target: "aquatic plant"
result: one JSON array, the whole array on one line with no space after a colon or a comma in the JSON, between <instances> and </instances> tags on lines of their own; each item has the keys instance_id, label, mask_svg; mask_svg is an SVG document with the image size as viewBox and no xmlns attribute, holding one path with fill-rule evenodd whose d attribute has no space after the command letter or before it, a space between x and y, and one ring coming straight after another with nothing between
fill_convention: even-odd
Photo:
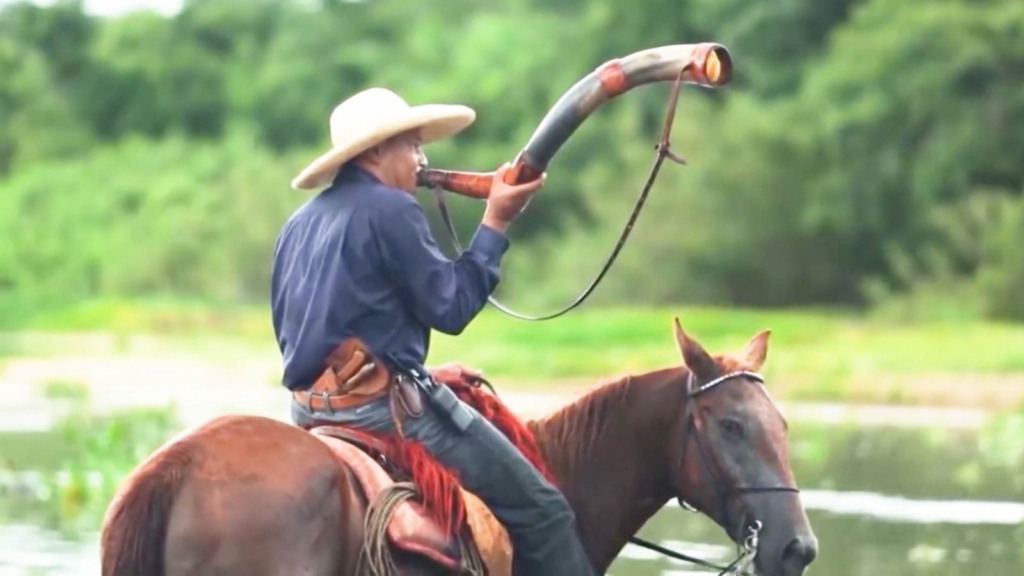
<instances>
[{"instance_id":1,"label":"aquatic plant","mask_svg":"<svg viewBox=\"0 0 1024 576\"><path fill-rule=\"evenodd\" d=\"M0 517L28 520L56 530L71 538L95 531L112 496L122 478L145 457L181 429L174 406L152 408L137 408L109 413L98 414L89 409L78 410L58 422L54 427L67 454L55 469L48 471L5 471L0 481Z\"/></svg>"}]
</instances>

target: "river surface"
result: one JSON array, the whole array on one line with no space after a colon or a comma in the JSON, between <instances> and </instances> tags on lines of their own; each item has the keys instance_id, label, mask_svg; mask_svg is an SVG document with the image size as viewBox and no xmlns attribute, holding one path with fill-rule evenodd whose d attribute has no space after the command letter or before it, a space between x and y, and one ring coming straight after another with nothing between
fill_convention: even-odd
<instances>
[{"instance_id":1,"label":"river surface","mask_svg":"<svg viewBox=\"0 0 1024 576\"><path fill-rule=\"evenodd\" d=\"M993 430L945 427L938 421L932 427L827 425L791 421L791 455L805 506L820 542L820 556L807 573L834 576L978 575L1013 576L1024 574L1024 452L1020 421ZM9 486L0 511L0 576L99 575L95 525L73 528L62 526L57 512L18 505L19 497ZM716 526L702 516L683 511L673 501L646 525L640 535L664 546L726 564L736 552ZM14 474L25 484L27 464L37 457L37 468L46 469L60 448L46 448L54 438L41 433L0 433L0 454L23 470ZM628 576L706 574L683 563L669 560L642 548L626 546L609 574Z\"/></svg>"}]
</instances>

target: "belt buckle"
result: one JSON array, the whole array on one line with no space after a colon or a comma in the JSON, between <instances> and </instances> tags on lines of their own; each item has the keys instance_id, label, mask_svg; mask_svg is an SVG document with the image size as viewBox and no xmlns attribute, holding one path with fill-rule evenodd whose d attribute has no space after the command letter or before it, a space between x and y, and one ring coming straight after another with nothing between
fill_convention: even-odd
<instances>
[{"instance_id":1,"label":"belt buckle","mask_svg":"<svg viewBox=\"0 0 1024 576\"><path fill-rule=\"evenodd\" d=\"M333 414L334 412L333 408L330 406L329 399L329 392L325 389L321 391L321 397L324 404L324 410L329 414Z\"/></svg>"}]
</instances>

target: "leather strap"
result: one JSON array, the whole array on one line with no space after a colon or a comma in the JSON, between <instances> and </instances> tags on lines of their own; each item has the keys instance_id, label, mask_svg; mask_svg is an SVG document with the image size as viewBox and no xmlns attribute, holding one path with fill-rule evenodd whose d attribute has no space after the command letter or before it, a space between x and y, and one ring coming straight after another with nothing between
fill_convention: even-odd
<instances>
[{"instance_id":1,"label":"leather strap","mask_svg":"<svg viewBox=\"0 0 1024 576\"><path fill-rule=\"evenodd\" d=\"M488 296L488 302L500 311L514 318L530 321L542 321L556 318L565 314L582 304L593 292L612 266L626 242L654 183L664 160L668 158L681 165L686 163L684 159L671 150L669 141L679 94L679 89L687 68L681 68L672 87L668 105L662 127L661 139L655 147L655 160L649 171L646 181L616 244L606 259L602 267L581 293L570 303L558 311L541 315L529 315L518 312L503 304L492 296ZM442 187L434 187L435 199L443 222L457 253L461 254L463 249L445 201Z\"/></svg>"},{"instance_id":2,"label":"leather strap","mask_svg":"<svg viewBox=\"0 0 1024 576\"><path fill-rule=\"evenodd\" d=\"M321 435L334 437L377 452L380 454L387 454L388 450L383 441L371 435L348 426L333 424L320 424L313 427L312 433Z\"/></svg>"}]
</instances>

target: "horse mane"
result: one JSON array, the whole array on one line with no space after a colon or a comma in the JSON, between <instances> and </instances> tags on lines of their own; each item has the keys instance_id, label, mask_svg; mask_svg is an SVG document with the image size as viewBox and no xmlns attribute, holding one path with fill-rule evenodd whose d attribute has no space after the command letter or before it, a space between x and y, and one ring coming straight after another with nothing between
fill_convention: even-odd
<instances>
[{"instance_id":1,"label":"horse mane","mask_svg":"<svg viewBox=\"0 0 1024 576\"><path fill-rule=\"evenodd\" d=\"M614 406L622 406L627 400L633 377L628 375L617 379L603 381L575 400L543 418L532 421L530 426L535 436L540 438L543 446L563 445L574 439L581 438L578 451L566 454L565 461L557 463L556 467L565 470L572 470L578 460L583 459L592 449L597 439L603 434L608 423L607 414L614 410ZM552 456L549 450L548 457Z\"/></svg>"},{"instance_id":2,"label":"horse mane","mask_svg":"<svg viewBox=\"0 0 1024 576\"><path fill-rule=\"evenodd\" d=\"M549 465L565 474L577 469L580 463L588 457L595 448L599 440L614 432L608 428L617 422L615 415L633 412L627 409L643 397L635 392L648 386L667 383L685 372L685 368L671 367L640 374L630 374L620 377L600 381L572 402L561 407L545 417L531 421L528 426L544 451ZM577 449L556 454L551 447L575 445ZM560 461L553 461L557 456Z\"/></svg>"},{"instance_id":3,"label":"horse mane","mask_svg":"<svg viewBox=\"0 0 1024 576\"><path fill-rule=\"evenodd\" d=\"M178 493L196 458L193 444L183 442L173 444L151 456L137 471L126 479L124 486L108 509L101 538L102 546L102 576L162 576L164 572L164 548L170 512Z\"/></svg>"},{"instance_id":4,"label":"horse mane","mask_svg":"<svg viewBox=\"0 0 1024 576\"><path fill-rule=\"evenodd\" d=\"M528 422L528 426L545 455L547 464L565 474L577 469L579 464L591 454L599 440L614 432L607 428L616 422L616 414L637 414L643 417L651 413L646 409L637 411L627 409L635 403L646 400L661 400L665 396L655 395L642 395L636 393L651 386L663 386L678 382L691 371L684 365L675 365L647 372L600 380L576 399L545 416ZM747 368L742 360L729 353L711 355L720 372L724 373ZM575 444L576 449L555 454L550 448L554 446L566 446ZM557 456L561 461L552 461Z\"/></svg>"}]
</instances>

